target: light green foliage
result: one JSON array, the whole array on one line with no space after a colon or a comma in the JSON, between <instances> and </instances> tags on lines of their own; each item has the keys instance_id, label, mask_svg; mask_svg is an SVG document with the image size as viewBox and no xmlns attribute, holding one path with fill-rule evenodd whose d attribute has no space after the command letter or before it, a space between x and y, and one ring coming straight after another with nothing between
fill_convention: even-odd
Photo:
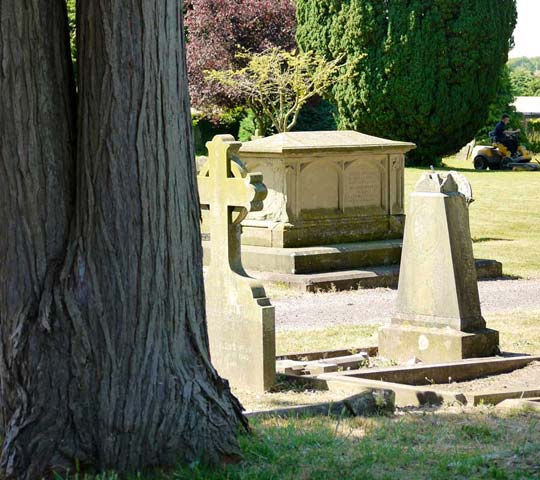
<instances>
[{"instance_id":1,"label":"light green foliage","mask_svg":"<svg viewBox=\"0 0 540 480\"><path fill-rule=\"evenodd\" d=\"M498 75L505 63L516 18L515 0L435 0L427 2L423 0L298 0L298 19L297 38L301 48L316 51L331 59L344 54L348 62L354 62L357 75L337 83L332 91L339 111L340 127L351 128L370 134L395 139L413 141L419 146L410 156L418 163L433 163L439 157L454 152L470 140L486 120L489 106L496 92Z\"/></svg>"},{"instance_id":2,"label":"light green foliage","mask_svg":"<svg viewBox=\"0 0 540 480\"><path fill-rule=\"evenodd\" d=\"M508 61L508 65L510 69L510 77L514 94L517 96L540 96L540 57L521 57L517 58L513 58Z\"/></svg>"},{"instance_id":3,"label":"light green foliage","mask_svg":"<svg viewBox=\"0 0 540 480\"><path fill-rule=\"evenodd\" d=\"M510 76L513 90L517 96L528 96L529 84L534 80L534 74L528 70L521 68L511 70Z\"/></svg>"},{"instance_id":4,"label":"light green foliage","mask_svg":"<svg viewBox=\"0 0 540 480\"><path fill-rule=\"evenodd\" d=\"M66 3L68 16L70 32L70 42L72 58L75 65L77 56L76 47L76 0L66 0Z\"/></svg>"},{"instance_id":5,"label":"light green foliage","mask_svg":"<svg viewBox=\"0 0 540 480\"><path fill-rule=\"evenodd\" d=\"M529 141L530 148L536 153L540 153L540 118L535 118L537 119L532 119L527 122L527 126Z\"/></svg>"},{"instance_id":6,"label":"light green foliage","mask_svg":"<svg viewBox=\"0 0 540 480\"><path fill-rule=\"evenodd\" d=\"M529 82L528 88L526 92L526 95L533 96L540 96L540 77L539 75L535 75L533 79Z\"/></svg>"},{"instance_id":7,"label":"light green foliage","mask_svg":"<svg viewBox=\"0 0 540 480\"><path fill-rule=\"evenodd\" d=\"M263 135L272 127L278 132L290 131L296 124L300 111L309 99L317 95L322 96L334 82L345 79L349 74L339 56L327 62L322 56L311 52L289 52L275 47L265 52L253 54L245 53L239 56L246 61L246 67L234 70L207 71L207 78L220 83L235 91L240 98L245 98L249 109L255 114L259 134Z\"/></svg>"},{"instance_id":8,"label":"light green foliage","mask_svg":"<svg viewBox=\"0 0 540 480\"><path fill-rule=\"evenodd\" d=\"M256 126L256 120L255 115L253 111L249 110L246 116L241 120L239 129L238 138L239 141L243 142L251 140L253 135L255 134Z\"/></svg>"},{"instance_id":9,"label":"light green foliage","mask_svg":"<svg viewBox=\"0 0 540 480\"><path fill-rule=\"evenodd\" d=\"M540 118L537 118L529 120L528 124L531 131L540 133Z\"/></svg>"}]
</instances>

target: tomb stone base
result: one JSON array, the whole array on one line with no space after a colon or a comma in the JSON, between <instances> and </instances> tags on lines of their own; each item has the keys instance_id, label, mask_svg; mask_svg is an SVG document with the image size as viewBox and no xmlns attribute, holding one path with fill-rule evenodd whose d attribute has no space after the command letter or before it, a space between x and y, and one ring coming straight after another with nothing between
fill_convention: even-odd
<instances>
[{"instance_id":1,"label":"tomb stone base","mask_svg":"<svg viewBox=\"0 0 540 480\"><path fill-rule=\"evenodd\" d=\"M379 355L399 363L405 362L414 357L425 363L436 363L497 355L499 342L499 332L491 329L482 329L471 333L459 331L449 328L431 328L402 325L391 325L379 329Z\"/></svg>"},{"instance_id":2,"label":"tomb stone base","mask_svg":"<svg viewBox=\"0 0 540 480\"><path fill-rule=\"evenodd\" d=\"M242 225L242 245L281 248L291 248L320 246L344 243L367 241L374 241L390 239L402 239L405 219L403 214L389 215L380 214L376 216L365 215L325 218L301 221L294 224L283 222L245 220Z\"/></svg>"}]
</instances>

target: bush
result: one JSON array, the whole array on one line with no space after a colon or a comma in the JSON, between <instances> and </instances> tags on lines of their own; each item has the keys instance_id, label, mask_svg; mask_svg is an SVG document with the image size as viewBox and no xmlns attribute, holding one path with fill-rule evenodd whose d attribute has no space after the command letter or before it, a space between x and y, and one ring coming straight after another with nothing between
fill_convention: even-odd
<instances>
[{"instance_id":1,"label":"bush","mask_svg":"<svg viewBox=\"0 0 540 480\"><path fill-rule=\"evenodd\" d=\"M529 145L531 150L536 153L540 153L540 118L536 118L534 119L530 119L527 123L527 127L529 139Z\"/></svg>"},{"instance_id":2,"label":"bush","mask_svg":"<svg viewBox=\"0 0 540 480\"><path fill-rule=\"evenodd\" d=\"M255 114L249 109L247 115L242 119L240 123L238 137L239 141L243 142L250 141L255 134L256 128L256 123Z\"/></svg>"},{"instance_id":3,"label":"bush","mask_svg":"<svg viewBox=\"0 0 540 480\"><path fill-rule=\"evenodd\" d=\"M192 116L192 122L195 147L195 153L197 156L202 155L207 155L206 143L211 140L215 135L222 134L228 134L232 135L236 138L238 137L241 120L246 114L245 110L237 108L227 111L217 122L200 116Z\"/></svg>"}]
</instances>

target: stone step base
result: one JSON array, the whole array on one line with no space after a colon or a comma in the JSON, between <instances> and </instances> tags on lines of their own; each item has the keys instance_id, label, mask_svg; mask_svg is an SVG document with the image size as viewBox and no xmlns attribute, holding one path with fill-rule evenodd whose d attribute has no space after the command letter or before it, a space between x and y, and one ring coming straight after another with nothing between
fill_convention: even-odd
<instances>
[{"instance_id":1,"label":"stone step base","mask_svg":"<svg viewBox=\"0 0 540 480\"><path fill-rule=\"evenodd\" d=\"M268 285L282 286L306 292L331 291L339 291L362 288L397 287L399 275L399 264L381 266L352 270L337 271L326 273L304 274L289 274L257 271L248 269L249 275ZM496 260L476 259L477 278L482 279L492 279L502 277L502 264Z\"/></svg>"},{"instance_id":2,"label":"stone step base","mask_svg":"<svg viewBox=\"0 0 540 480\"><path fill-rule=\"evenodd\" d=\"M311 247L285 248L273 248L242 245L242 264L246 270L254 270L264 272L273 272L287 274L309 274L329 272L376 266L392 265L400 262L402 245L401 238L392 240L367 241Z\"/></svg>"},{"instance_id":3,"label":"stone step base","mask_svg":"<svg viewBox=\"0 0 540 480\"><path fill-rule=\"evenodd\" d=\"M498 331L485 328L471 333L459 331L448 328L429 328L404 325L391 325L383 327L379 330L379 355L397 363L402 363L414 357L425 363L447 362L470 358L489 357L498 354L499 336Z\"/></svg>"}]
</instances>

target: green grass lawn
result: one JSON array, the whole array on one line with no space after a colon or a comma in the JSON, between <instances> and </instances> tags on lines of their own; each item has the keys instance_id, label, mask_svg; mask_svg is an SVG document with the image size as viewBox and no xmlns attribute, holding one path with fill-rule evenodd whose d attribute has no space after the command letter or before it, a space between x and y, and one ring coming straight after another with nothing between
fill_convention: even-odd
<instances>
[{"instance_id":1,"label":"green grass lawn","mask_svg":"<svg viewBox=\"0 0 540 480\"><path fill-rule=\"evenodd\" d=\"M468 178L472 185L475 201L470 208L471 232L473 239L476 258L491 258L502 262L505 275L527 278L540 278L540 172L484 171L475 171L469 162L461 162L449 157L444 163L450 168L458 170ZM407 168L405 174L405 188L406 196L413 190L416 182L425 169Z\"/></svg>"},{"instance_id":2,"label":"green grass lawn","mask_svg":"<svg viewBox=\"0 0 540 480\"><path fill-rule=\"evenodd\" d=\"M478 407L474 409L449 408L432 411L402 411L391 417L380 416L367 418L307 417L297 419L265 418L251 421L253 434L240 434L240 441L245 457L241 464L210 468L196 464L163 474L142 474L128 478L150 480L326 480L384 479L395 480L500 479L539 479L540 473L540 413L513 412L502 414L489 407ZM118 480L115 474L95 476L95 480ZM70 480L89 478L81 476L69 476Z\"/></svg>"},{"instance_id":3,"label":"green grass lawn","mask_svg":"<svg viewBox=\"0 0 540 480\"><path fill-rule=\"evenodd\" d=\"M478 409L469 413L448 411L412 413L402 412L400 416L365 418L306 418L295 420L270 419L253 421L255 433L252 437L245 436L241 438L247 461L239 466L230 466L216 471L199 468L182 470L172 478L201 480L236 479L270 480L395 479L468 479L475 478L512 479L539 478L540 466L540 414L525 416L499 416L490 409Z\"/></svg>"}]
</instances>

